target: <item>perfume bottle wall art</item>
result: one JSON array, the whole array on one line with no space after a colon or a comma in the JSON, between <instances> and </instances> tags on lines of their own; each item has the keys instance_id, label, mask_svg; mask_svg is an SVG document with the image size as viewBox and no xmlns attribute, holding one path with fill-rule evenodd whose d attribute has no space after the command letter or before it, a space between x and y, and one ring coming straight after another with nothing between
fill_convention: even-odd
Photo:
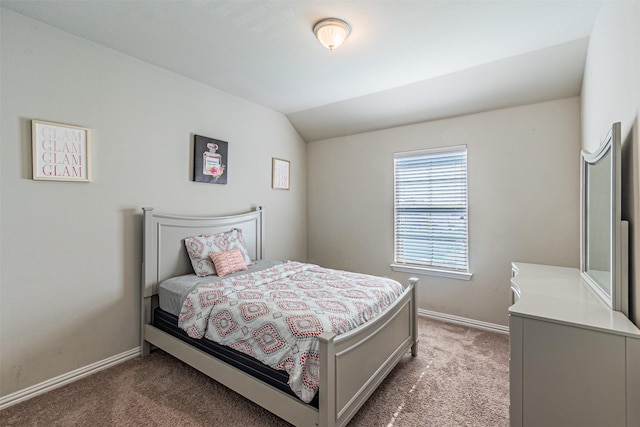
<instances>
[{"instance_id":1,"label":"perfume bottle wall art","mask_svg":"<svg viewBox=\"0 0 640 427\"><path fill-rule=\"evenodd\" d=\"M194 135L194 159L193 180L197 182L203 182L221 184L227 184L228 156L228 142L202 136Z\"/></svg>"},{"instance_id":2,"label":"perfume bottle wall art","mask_svg":"<svg viewBox=\"0 0 640 427\"><path fill-rule=\"evenodd\" d=\"M218 148L218 145L213 143L208 143L207 147L209 151L205 151L203 154L203 174L212 176L217 177L221 176L224 170L220 154L216 152Z\"/></svg>"}]
</instances>

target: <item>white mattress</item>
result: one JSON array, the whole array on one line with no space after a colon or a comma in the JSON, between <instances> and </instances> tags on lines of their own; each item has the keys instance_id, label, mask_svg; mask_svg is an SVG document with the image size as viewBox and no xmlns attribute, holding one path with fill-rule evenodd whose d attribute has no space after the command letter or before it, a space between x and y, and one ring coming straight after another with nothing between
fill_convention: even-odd
<instances>
[{"instance_id":1,"label":"white mattress","mask_svg":"<svg viewBox=\"0 0 640 427\"><path fill-rule=\"evenodd\" d=\"M204 284L217 282L223 278L214 275L203 277L199 277L194 274L189 274L170 278L160 283L159 288L159 305L161 309L174 315L179 316L184 301L188 294L196 287ZM274 266L274 265L282 263L278 261L260 260L249 266L247 270L237 272L224 276L224 278L250 273Z\"/></svg>"}]
</instances>

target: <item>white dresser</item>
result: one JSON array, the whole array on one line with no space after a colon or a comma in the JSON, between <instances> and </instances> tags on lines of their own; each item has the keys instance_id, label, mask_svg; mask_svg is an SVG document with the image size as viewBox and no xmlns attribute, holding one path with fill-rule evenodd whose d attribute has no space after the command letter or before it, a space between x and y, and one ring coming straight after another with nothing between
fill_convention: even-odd
<instances>
[{"instance_id":1,"label":"white dresser","mask_svg":"<svg viewBox=\"0 0 640 427\"><path fill-rule=\"evenodd\" d=\"M510 427L615 427L619 426L640 427L640 330L621 313L610 309L582 280L578 269L519 263L512 263L513 275L511 282L514 303L509 309L510 349Z\"/></svg>"}]
</instances>

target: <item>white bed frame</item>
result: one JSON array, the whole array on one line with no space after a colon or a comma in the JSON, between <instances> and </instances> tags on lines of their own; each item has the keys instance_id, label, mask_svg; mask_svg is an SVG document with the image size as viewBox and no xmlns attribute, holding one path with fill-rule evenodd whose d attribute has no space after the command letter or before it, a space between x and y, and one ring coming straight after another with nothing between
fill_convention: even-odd
<instances>
[{"instance_id":1,"label":"white bed frame","mask_svg":"<svg viewBox=\"0 0 640 427\"><path fill-rule=\"evenodd\" d=\"M402 296L383 313L355 330L337 336L327 332L320 335L320 375L319 410L231 366L152 326L153 309L158 305L157 288L159 283L170 277L189 273L193 271L184 246L184 238L195 235L219 233L234 228L241 228L251 259L264 259L264 209L258 208L248 213L221 217L197 217L172 215L155 212L152 208L144 208L143 244L141 347L143 356L148 355L152 345L161 349L296 426L319 426L323 427L344 426L353 416L409 349L413 356L417 356L416 279L412 279Z\"/></svg>"}]
</instances>

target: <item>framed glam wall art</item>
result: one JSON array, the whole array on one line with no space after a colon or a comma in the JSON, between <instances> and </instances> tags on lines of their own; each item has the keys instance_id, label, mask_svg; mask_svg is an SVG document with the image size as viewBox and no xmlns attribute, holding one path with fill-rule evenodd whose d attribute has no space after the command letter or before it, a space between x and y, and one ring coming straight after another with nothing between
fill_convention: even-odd
<instances>
[{"instance_id":1,"label":"framed glam wall art","mask_svg":"<svg viewBox=\"0 0 640 427\"><path fill-rule=\"evenodd\" d=\"M272 189L284 189L288 190L290 187L290 161L277 158L272 158Z\"/></svg>"},{"instance_id":2,"label":"framed glam wall art","mask_svg":"<svg viewBox=\"0 0 640 427\"><path fill-rule=\"evenodd\" d=\"M217 184L227 184L228 160L228 142L202 136L194 135L194 159L193 180L197 182L203 182Z\"/></svg>"},{"instance_id":3,"label":"framed glam wall art","mask_svg":"<svg viewBox=\"0 0 640 427\"><path fill-rule=\"evenodd\" d=\"M50 180L86 182L90 182L90 130L82 127L70 125L36 120L32 120L32 146L33 180Z\"/></svg>"}]
</instances>

